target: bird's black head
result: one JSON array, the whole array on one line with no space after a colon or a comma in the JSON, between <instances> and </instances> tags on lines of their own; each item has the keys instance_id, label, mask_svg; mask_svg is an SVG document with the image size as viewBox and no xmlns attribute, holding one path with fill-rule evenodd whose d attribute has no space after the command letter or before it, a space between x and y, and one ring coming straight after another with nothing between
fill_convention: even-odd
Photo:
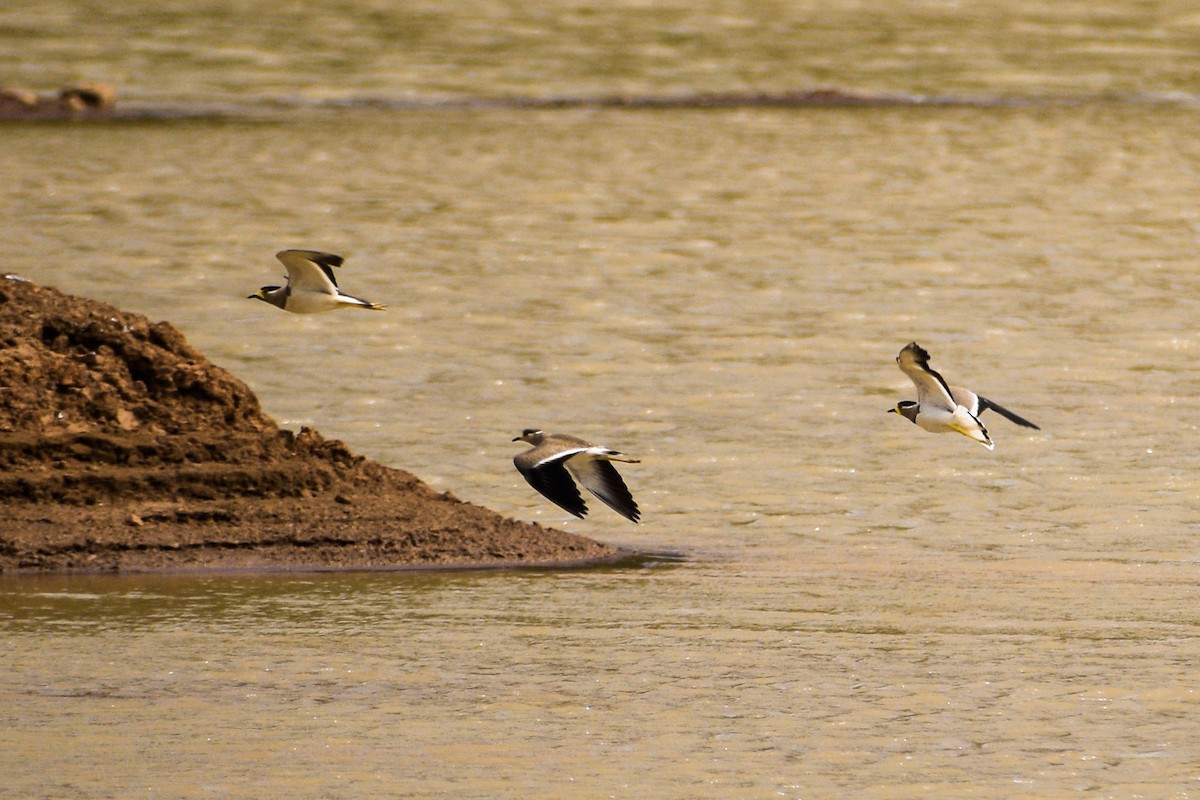
<instances>
[{"instance_id":1,"label":"bird's black head","mask_svg":"<svg viewBox=\"0 0 1200 800\"><path fill-rule=\"evenodd\" d=\"M915 423L919 408L919 403L909 400L905 400L897 403L895 407L888 409L888 413L896 413L906 418Z\"/></svg>"},{"instance_id":2,"label":"bird's black head","mask_svg":"<svg viewBox=\"0 0 1200 800\"><path fill-rule=\"evenodd\" d=\"M524 441L535 445L539 443L543 437L543 433L542 430L529 428L524 430L519 436L514 438L512 441Z\"/></svg>"},{"instance_id":3,"label":"bird's black head","mask_svg":"<svg viewBox=\"0 0 1200 800\"><path fill-rule=\"evenodd\" d=\"M262 286L259 291L254 294L247 296L247 299L258 299L267 301L266 294L277 291L282 287L272 285L270 286Z\"/></svg>"}]
</instances>

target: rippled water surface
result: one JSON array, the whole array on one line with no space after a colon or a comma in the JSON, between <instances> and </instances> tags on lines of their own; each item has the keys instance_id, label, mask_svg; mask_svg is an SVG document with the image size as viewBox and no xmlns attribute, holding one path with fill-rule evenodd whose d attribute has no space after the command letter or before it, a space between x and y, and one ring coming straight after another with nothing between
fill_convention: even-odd
<instances>
[{"instance_id":1,"label":"rippled water surface","mask_svg":"<svg viewBox=\"0 0 1200 800\"><path fill-rule=\"evenodd\" d=\"M586 0L431 0L283 3L272 0L130 0L121 4L91 0L7 0L0 14L0 74L13 83L55 85L83 78L112 82L133 99L178 100L409 98L715 90L807 89L827 85L872 92L1038 96L1196 92L1195 76L1200 65L1200 15L1193 3L1164 0L1158 2L929 0L866 3L853 0L612 0L600 4Z\"/></svg>"},{"instance_id":2,"label":"rippled water surface","mask_svg":"<svg viewBox=\"0 0 1200 800\"><path fill-rule=\"evenodd\" d=\"M206 354L247 381L283 425L306 425L488 508L622 545L684 556L627 570L419 575L7 578L0 580L0 797L1117 797L1190 797L1200 792L1197 429L1200 143L1191 95L1200 18L1179 4L891 4L883 11L858 4L341 4L232 11L223 4L16 4L0 9L1 63L28 83L95 77L115 82L134 103L217 104L233 112L172 121L0 126L2 269L174 323ZM980 105L718 110L311 108L303 100L808 89L979 98ZM530 425L594 438L643 459L621 469L645 513L636 528L602 507L578 522L536 496L511 467L512 436ZM994 453L956 436L931 436L884 410L914 393L892 358L916 338L942 372L1041 424L1034 433L987 414ZM286 315L244 296L282 274L271 254L287 246L343 253L342 287L391 306L386 314ZM265 99L283 112L243 114Z\"/></svg>"}]
</instances>

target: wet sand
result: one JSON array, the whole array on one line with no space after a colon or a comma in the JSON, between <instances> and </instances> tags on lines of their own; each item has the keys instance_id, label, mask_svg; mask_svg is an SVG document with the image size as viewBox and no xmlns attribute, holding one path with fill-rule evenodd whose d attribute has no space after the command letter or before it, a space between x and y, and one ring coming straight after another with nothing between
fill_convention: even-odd
<instances>
[{"instance_id":1,"label":"wet sand","mask_svg":"<svg viewBox=\"0 0 1200 800\"><path fill-rule=\"evenodd\" d=\"M431 489L412 474L357 457L343 444L304 427L298 434L279 428L243 382L205 359L173 326L8 276L0 282L0 468L0 574L57 571L107 571L384 569L594 564L618 560L632 554L584 537L513 520Z\"/></svg>"}]
</instances>

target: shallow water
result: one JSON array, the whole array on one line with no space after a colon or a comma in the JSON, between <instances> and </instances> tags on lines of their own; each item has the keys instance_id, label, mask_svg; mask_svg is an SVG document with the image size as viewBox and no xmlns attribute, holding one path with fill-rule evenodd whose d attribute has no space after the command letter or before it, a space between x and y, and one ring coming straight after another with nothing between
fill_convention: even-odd
<instances>
[{"instance_id":1,"label":"shallow water","mask_svg":"<svg viewBox=\"0 0 1200 800\"><path fill-rule=\"evenodd\" d=\"M1053 14L1017 4L1007 29L1042 32L1025 46L977 22L995 16L982 5L890 5L893 25L863 28L857 4L781 4L775 26L741 26L748 6L625 6L618 12L526 4L473 18L428 7L427 49L404 50L410 73L336 37L315 63L295 56L324 46L226 17L225 57L183 42L182 30L207 38L216 24L179 11L157 23L201 63L145 60L142 44L117 57L71 33L30 35L27 64L47 64L52 52L91 53L140 99L250 105L258 96L285 100L285 113L107 125L19 125L0 128L5 270L175 323L200 350L247 381L284 425L308 425L475 503L633 548L684 553L686 561L599 572L237 577L56 577L0 581L0 796L823 797L1189 796L1197 791L1198 559L1196 387L1200 277L1194 266L1200 151L1191 101L1150 102L1180 88L1195 20L1166 8L1056 4ZM484 95L800 87L820 83L867 91L1038 98L1039 104L798 110L295 110L295 98ZM645 513L635 528L597 504L587 521L572 520L532 492L511 467L512 437L529 425L591 437L644 459L621 469ZM916 338L942 372L1041 424L1040 434L984 417L998 446L990 453L960 437L928 435L884 410L913 392L892 358ZM342 252L345 290L392 306L387 313L289 317L244 296L282 273L271 254L287 246ZM730 47L705 63L682 42L621 75L610 40L538 33L533 18L598 29L652 50L690 30ZM460 69L475 39L448 48L466 28L503 43L473 71ZM302 18L306 30L333 22L361 31L359 12L331 5ZM17 4L0 13L0 38L42 16ZM440 47L455 69L409 81ZM104 24L115 12L63 5L74 17ZM810 49L793 41L795 30L826 32ZM958 51L960 69L931 68Z\"/></svg>"}]
</instances>

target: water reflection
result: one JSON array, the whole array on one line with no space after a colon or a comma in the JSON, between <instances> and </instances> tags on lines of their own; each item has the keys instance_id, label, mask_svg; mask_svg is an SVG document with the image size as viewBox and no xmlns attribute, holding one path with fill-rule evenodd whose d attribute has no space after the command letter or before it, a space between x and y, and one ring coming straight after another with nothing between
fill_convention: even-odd
<instances>
[{"instance_id":1,"label":"water reflection","mask_svg":"<svg viewBox=\"0 0 1200 800\"><path fill-rule=\"evenodd\" d=\"M503 593L505 587L521 587L520 594L547 583L560 584L572 571L549 573L537 569L512 571L380 572L222 575L103 575L25 576L0 583L0 620L12 632L48 630L77 633L148 632L166 629L185 629L225 635L270 630L278 633L354 635L384 626L405 625L436 625L465 610L455 601L474 597L488 587ZM632 571L661 570L679 559L665 555L631 558L619 565L587 570L589 582ZM480 618L503 613L499 608L478 609Z\"/></svg>"}]
</instances>

